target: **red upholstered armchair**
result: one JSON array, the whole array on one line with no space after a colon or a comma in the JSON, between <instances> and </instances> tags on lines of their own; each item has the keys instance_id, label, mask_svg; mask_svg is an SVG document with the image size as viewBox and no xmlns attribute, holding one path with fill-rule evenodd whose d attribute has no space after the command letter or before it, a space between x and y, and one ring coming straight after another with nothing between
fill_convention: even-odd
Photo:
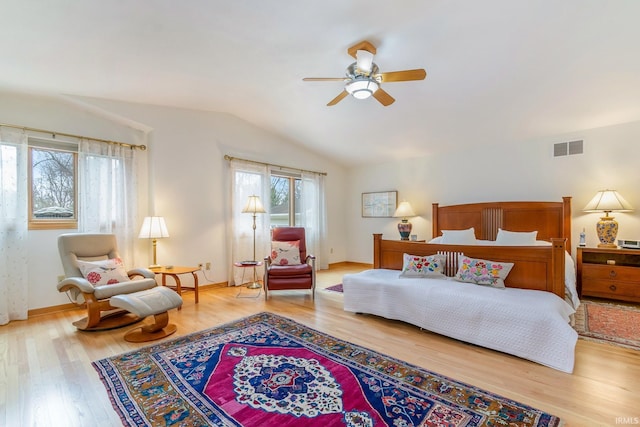
<instances>
[{"instance_id":1,"label":"red upholstered armchair","mask_svg":"<svg viewBox=\"0 0 640 427\"><path fill-rule=\"evenodd\" d=\"M264 280L265 300L271 290L289 290L306 289L311 290L312 299L314 295L316 279L315 266L315 256L308 254L306 248L305 231L304 227L277 227L272 230L272 250L270 256L264 258Z\"/></svg>"}]
</instances>

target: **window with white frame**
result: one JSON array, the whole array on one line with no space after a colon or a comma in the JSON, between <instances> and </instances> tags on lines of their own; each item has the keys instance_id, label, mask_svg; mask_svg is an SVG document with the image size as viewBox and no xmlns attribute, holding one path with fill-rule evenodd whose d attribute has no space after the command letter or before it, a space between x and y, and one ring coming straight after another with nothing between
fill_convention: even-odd
<instances>
[{"instance_id":1,"label":"window with white frame","mask_svg":"<svg viewBox=\"0 0 640 427\"><path fill-rule=\"evenodd\" d=\"M77 206L77 193L78 149L77 144L34 138L29 138L29 166L28 170L29 192L29 229L58 229L62 228L75 229L78 223Z\"/></svg>"}]
</instances>

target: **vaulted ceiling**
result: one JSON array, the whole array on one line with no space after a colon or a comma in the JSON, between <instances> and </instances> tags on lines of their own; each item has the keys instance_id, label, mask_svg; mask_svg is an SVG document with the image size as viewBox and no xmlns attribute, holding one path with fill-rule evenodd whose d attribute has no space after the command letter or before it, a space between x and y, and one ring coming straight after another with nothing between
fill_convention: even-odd
<instances>
[{"instance_id":1,"label":"vaulted ceiling","mask_svg":"<svg viewBox=\"0 0 640 427\"><path fill-rule=\"evenodd\" d=\"M156 0L150 1L2 0L0 32L0 89L93 97L229 113L281 135L347 165L358 165L479 144L517 143L539 137L640 120L640 24L640 0L399 0L394 2L370 0L281 0L263 1L241 0ZM426 80L382 84L397 102L385 108L374 99L357 100L349 96L333 108L325 105L343 90L342 82L303 82L302 77L341 77L352 60L346 48L367 39L378 48L374 60L383 72L424 67L428 74Z\"/></svg>"}]
</instances>

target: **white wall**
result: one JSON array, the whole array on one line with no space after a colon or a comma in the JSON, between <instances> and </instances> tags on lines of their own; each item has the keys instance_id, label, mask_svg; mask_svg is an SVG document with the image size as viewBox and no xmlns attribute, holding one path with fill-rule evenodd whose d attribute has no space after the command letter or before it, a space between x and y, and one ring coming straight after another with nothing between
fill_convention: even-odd
<instances>
[{"instance_id":1,"label":"white wall","mask_svg":"<svg viewBox=\"0 0 640 427\"><path fill-rule=\"evenodd\" d=\"M636 208L636 212L613 214L620 226L619 238L640 239L640 121L608 127L579 131L570 134L551 136L533 141L515 141L506 145L477 148L463 152L452 150L443 154L356 168L349 171L350 190L347 199L349 231L349 260L361 262L372 262L372 234L382 232L387 240L400 238L396 228L397 218L360 218L360 200L362 192L398 190L398 201L408 200L419 216L412 219L413 231L421 239L431 239L431 204L437 202L443 205L475 202L524 200L561 201L562 196L572 196L572 244L577 245L580 231L585 227L588 247L598 243L595 227L600 215L596 213L585 213L581 210L599 189L616 189ZM584 154L553 158L553 143L584 140Z\"/></svg>"},{"instance_id":2,"label":"white wall","mask_svg":"<svg viewBox=\"0 0 640 427\"><path fill-rule=\"evenodd\" d=\"M277 135L265 131L236 117L227 114L75 98L55 98L37 95L0 92L0 122L137 144L147 143L148 176L139 177L143 182L143 189L149 193L149 204L142 207L141 217L153 213L164 216L172 237L158 241L157 257L160 264L195 265L200 262L212 262L212 268L205 277L200 276L200 283L227 281L229 264L227 253L226 219L228 181L223 156L229 155L300 168L327 172L329 248L333 248L329 263L346 260L346 225L344 221L345 168ZM68 303L66 296L56 291L57 276L63 273L57 250L57 235L71 230L29 231L29 280L29 308L34 309ZM150 243L141 239L136 257L143 266L150 262ZM191 283L184 275L186 285Z\"/></svg>"}]
</instances>

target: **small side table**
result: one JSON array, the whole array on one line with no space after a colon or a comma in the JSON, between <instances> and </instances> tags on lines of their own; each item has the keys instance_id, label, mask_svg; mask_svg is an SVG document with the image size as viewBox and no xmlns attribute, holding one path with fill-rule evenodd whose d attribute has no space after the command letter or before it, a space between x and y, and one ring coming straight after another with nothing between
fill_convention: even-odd
<instances>
[{"instance_id":1,"label":"small side table","mask_svg":"<svg viewBox=\"0 0 640 427\"><path fill-rule=\"evenodd\" d=\"M162 286L167 286L166 277L169 276L173 278L176 286L168 286L169 287L176 290L176 292L181 296L183 290L193 290L195 293L195 303L199 303L199 288L198 277L196 273L200 269L199 267L177 266L170 268L161 266L163 267L151 268L151 271L162 276ZM183 288L180 279L178 275L192 273L194 281L194 288L187 287Z\"/></svg>"},{"instance_id":2,"label":"small side table","mask_svg":"<svg viewBox=\"0 0 640 427\"><path fill-rule=\"evenodd\" d=\"M240 286L244 286L245 282L245 274L248 268L253 268L253 276L246 286L246 288L251 289L260 289L260 292L256 296L256 297L260 295L261 290L262 286L257 277L256 268L262 266L263 262L259 261L251 262L245 262L242 261L238 262L234 262L234 266L242 269L242 277ZM240 297L241 291L240 291L236 297Z\"/></svg>"}]
</instances>

